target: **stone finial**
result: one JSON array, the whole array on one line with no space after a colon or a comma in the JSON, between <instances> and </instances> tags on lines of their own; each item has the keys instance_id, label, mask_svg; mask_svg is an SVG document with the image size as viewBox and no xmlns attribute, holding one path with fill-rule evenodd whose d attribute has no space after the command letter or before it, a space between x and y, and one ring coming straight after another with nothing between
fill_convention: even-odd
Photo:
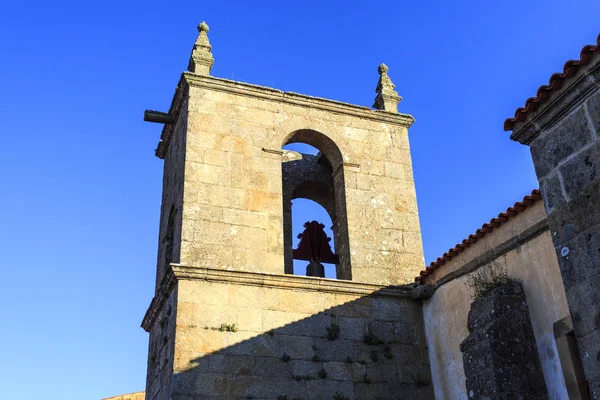
<instances>
[{"instance_id":1,"label":"stone finial","mask_svg":"<svg viewBox=\"0 0 600 400\"><path fill-rule=\"evenodd\" d=\"M214 62L213 56L211 52L212 46L211 46L207 35L209 28L207 24L203 21L198 26L199 35L194 45L188 68L188 70L198 75L209 75Z\"/></svg>"},{"instance_id":2,"label":"stone finial","mask_svg":"<svg viewBox=\"0 0 600 400\"><path fill-rule=\"evenodd\" d=\"M378 72L380 76L377 86L376 91L378 93L372 108L396 113L398 112L397 105L403 98L394 90L395 86L387 74L389 68L383 63L378 66Z\"/></svg>"}]
</instances>

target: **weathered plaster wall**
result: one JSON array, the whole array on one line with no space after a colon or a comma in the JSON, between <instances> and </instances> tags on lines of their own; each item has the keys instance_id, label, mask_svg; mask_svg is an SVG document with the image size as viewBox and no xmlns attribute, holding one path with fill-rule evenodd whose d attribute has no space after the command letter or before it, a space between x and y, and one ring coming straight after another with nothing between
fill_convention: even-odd
<instances>
[{"instance_id":1,"label":"weathered plaster wall","mask_svg":"<svg viewBox=\"0 0 600 400\"><path fill-rule=\"evenodd\" d=\"M530 311L530 315L544 375L550 399L568 399L553 333L553 323L569 314L566 299L551 236L547 229L541 234L478 268L488 275L490 270L502 268L514 279L521 281ZM467 319L473 294L468 285L470 273L448 282L438 288L432 298L424 301L423 307L426 335L428 343L436 399L467 399L462 357L459 345L468 336ZM538 202L490 233L441 267L427 279L426 283L434 284L448 274L459 271L462 267L488 252L497 249L507 242L543 221L545 217L543 202Z\"/></svg>"},{"instance_id":2,"label":"weathered plaster wall","mask_svg":"<svg viewBox=\"0 0 600 400\"><path fill-rule=\"evenodd\" d=\"M176 277L176 296L177 310L172 371L172 400L209 399L276 399L279 395L289 398L331 399L337 392L351 399L433 399L420 302L412 300L409 289L366 286L351 282L285 275L278 276L219 270L202 270L190 267L174 267ZM328 330L334 323L340 327L337 337L330 341ZM235 326L235 332L219 331L222 324ZM162 391L148 400L167 399ZM159 316L154 323L153 333L161 321ZM370 337L373 343L365 343L365 337Z\"/></svg>"},{"instance_id":3,"label":"weathered plaster wall","mask_svg":"<svg viewBox=\"0 0 600 400\"><path fill-rule=\"evenodd\" d=\"M187 265L282 274L284 270L282 179L282 155L266 152L262 149L280 150L293 131L310 130L321 133L335 142L343 157L343 165L333 165L333 169L341 168L336 177L344 176L347 221L353 280L381 284L409 283L423 266L423 256L407 129L412 117L375 111L215 78L183 75L189 82L188 124L186 150L181 262Z\"/></svg>"}]
</instances>

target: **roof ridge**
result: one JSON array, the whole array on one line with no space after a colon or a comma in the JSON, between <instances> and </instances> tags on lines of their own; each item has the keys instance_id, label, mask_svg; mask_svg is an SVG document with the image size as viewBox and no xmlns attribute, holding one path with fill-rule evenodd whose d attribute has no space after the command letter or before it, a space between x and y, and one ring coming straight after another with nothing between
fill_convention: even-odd
<instances>
[{"instance_id":1,"label":"roof ridge","mask_svg":"<svg viewBox=\"0 0 600 400\"><path fill-rule=\"evenodd\" d=\"M562 88L564 81L575 74L579 68L588 64L592 58L592 54L597 51L600 52L600 33L596 40L596 44L585 45L580 52L580 58L577 60L570 60L565 63L562 73L556 73L551 76L547 85L541 85L538 89L535 97L531 97L527 99L524 106L516 109L514 117L506 119L504 123L504 131L511 131L516 123L523 120L528 112L535 111L538 107L549 99L551 93Z\"/></svg>"},{"instance_id":2,"label":"roof ridge","mask_svg":"<svg viewBox=\"0 0 600 400\"><path fill-rule=\"evenodd\" d=\"M539 189L534 189L530 194L525 196L522 200L517 202L506 210L482 225L475 233L470 235L460 243L457 244L447 252L433 262L421 272L419 276L414 279L419 283L425 278L447 262L465 250L492 231L507 222L513 217L517 215L541 199L541 193Z\"/></svg>"}]
</instances>

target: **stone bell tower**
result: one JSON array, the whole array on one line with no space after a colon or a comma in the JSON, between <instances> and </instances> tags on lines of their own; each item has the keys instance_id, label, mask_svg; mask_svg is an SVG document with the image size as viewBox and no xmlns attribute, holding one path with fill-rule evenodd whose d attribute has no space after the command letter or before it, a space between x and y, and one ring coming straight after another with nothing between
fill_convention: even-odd
<instances>
[{"instance_id":1,"label":"stone bell tower","mask_svg":"<svg viewBox=\"0 0 600 400\"><path fill-rule=\"evenodd\" d=\"M192 51L188 71L182 74L168 113L146 110L144 120L164 124L156 156L165 160L155 296L141 324L150 334L146 399L273 398L331 398L337 391L348 398L373 398L365 390L391 391L401 383L406 390L428 393L429 369L422 332L420 305L411 301L409 287L389 286L412 282L424 265L408 138L412 117L398 112L399 97L382 63L374 109L210 76L214 60L208 37L209 26L203 22L198 27L199 34ZM301 197L311 199L323 206L332 217L335 249L303 252L291 248L291 200ZM394 360L395 372L408 345L419 356L409 362L421 380L409 383L401 372L392 373L374 389L360 386L386 364L365 369L370 362L367 337L377 337L383 359ZM337 280L292 275L291 263L295 254L306 254L303 259L318 259L320 253L337 263ZM282 145L303 142L320 149L316 156L282 150Z\"/></svg>"}]
</instances>

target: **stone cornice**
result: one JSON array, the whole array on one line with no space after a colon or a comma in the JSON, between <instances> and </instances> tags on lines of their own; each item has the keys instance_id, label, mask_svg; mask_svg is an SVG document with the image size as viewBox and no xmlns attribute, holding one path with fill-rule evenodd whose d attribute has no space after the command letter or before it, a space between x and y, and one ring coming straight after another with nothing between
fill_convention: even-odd
<instances>
[{"instance_id":1,"label":"stone cornice","mask_svg":"<svg viewBox=\"0 0 600 400\"><path fill-rule=\"evenodd\" d=\"M219 78L208 76L200 76L184 72L182 77L190 86L203 87L215 90L280 102L311 108L315 108L338 113L409 127L414 122L414 118L410 115L383 111L379 110L373 110L368 107L351 104L334 100L310 96L293 92L285 92L277 89Z\"/></svg>"},{"instance_id":2,"label":"stone cornice","mask_svg":"<svg viewBox=\"0 0 600 400\"><path fill-rule=\"evenodd\" d=\"M397 286L383 286L350 281L292 275L288 274L273 274L239 271L234 271L201 267L194 267L172 264L169 271L163 279L158 290L145 315L141 325L146 331L150 331L155 320L162 307L168 298L176 282L182 280L195 280L211 282L268 287L282 289L312 291L350 295L395 298L411 298L413 287L409 285Z\"/></svg>"},{"instance_id":3,"label":"stone cornice","mask_svg":"<svg viewBox=\"0 0 600 400\"><path fill-rule=\"evenodd\" d=\"M189 72L183 72L169 112L176 123L182 102L182 92L187 90L189 86L206 88L212 90L230 93L238 95L256 98L326 111L381 122L402 126L408 128L415 122L414 118L410 115L371 109L363 106L291 92L285 92L277 89L214 77L197 75ZM164 159L175 124L165 126L156 152L156 156Z\"/></svg>"},{"instance_id":4,"label":"stone cornice","mask_svg":"<svg viewBox=\"0 0 600 400\"><path fill-rule=\"evenodd\" d=\"M511 139L527 145L531 143L541 132L547 129L568 114L575 108L581 104L594 92L600 89L600 57L596 57L587 67L579 69L576 74L567 78L561 89L549 94L550 98L537 109L527 112L526 117L523 121L516 121L512 127Z\"/></svg>"}]
</instances>

